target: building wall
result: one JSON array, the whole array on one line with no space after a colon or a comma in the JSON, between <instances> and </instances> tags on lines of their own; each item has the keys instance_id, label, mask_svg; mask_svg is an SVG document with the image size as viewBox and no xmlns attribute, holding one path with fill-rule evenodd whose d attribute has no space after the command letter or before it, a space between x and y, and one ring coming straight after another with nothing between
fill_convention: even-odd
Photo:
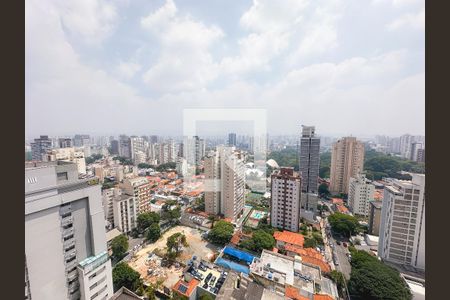
<instances>
[{"instance_id":1,"label":"building wall","mask_svg":"<svg viewBox=\"0 0 450 300\"><path fill-rule=\"evenodd\" d=\"M348 202L351 209L353 213L359 215L368 216L369 212L369 202L374 200L375 186L369 182L367 180L364 174L359 173L354 177L350 178L348 197Z\"/></svg>"},{"instance_id":2,"label":"building wall","mask_svg":"<svg viewBox=\"0 0 450 300\"><path fill-rule=\"evenodd\" d=\"M421 174L413 174L412 181L393 180L392 185L385 188L382 210L378 252L382 259L396 263L410 265L419 269L425 269L425 175Z\"/></svg>"},{"instance_id":3,"label":"building wall","mask_svg":"<svg viewBox=\"0 0 450 300\"><path fill-rule=\"evenodd\" d=\"M377 236L379 236L380 229L381 215L381 208L376 207L376 203L375 205L372 201L369 206L370 206L369 213L369 234Z\"/></svg>"},{"instance_id":4,"label":"building wall","mask_svg":"<svg viewBox=\"0 0 450 300\"><path fill-rule=\"evenodd\" d=\"M313 126L303 126L302 136L300 140L299 163L299 172L302 177L302 191L317 194L318 192L318 182L320 163L320 138L315 137L314 129L315 130Z\"/></svg>"},{"instance_id":5,"label":"building wall","mask_svg":"<svg viewBox=\"0 0 450 300\"><path fill-rule=\"evenodd\" d=\"M359 172L363 172L364 158L364 147L363 142L357 141L355 137L344 137L333 144L330 172L330 192L336 194L343 193L348 195L349 182L350 178L355 176Z\"/></svg>"},{"instance_id":6,"label":"building wall","mask_svg":"<svg viewBox=\"0 0 450 300\"><path fill-rule=\"evenodd\" d=\"M105 223L101 200L100 185L89 185L85 182L78 180L78 172L75 164L59 165L55 163L25 169L25 250L31 299L44 299L53 300L68 299L68 281L73 283L69 286L74 287L75 295L80 292L77 287L79 283L76 268L78 262L88 257L106 250L106 236L104 228ZM109 274L108 284L112 286L111 274ZM58 178L57 173L67 174Z\"/></svg>"},{"instance_id":7,"label":"building wall","mask_svg":"<svg viewBox=\"0 0 450 300\"><path fill-rule=\"evenodd\" d=\"M271 213L270 217L272 226L295 232L299 231L300 213L301 181L300 176L291 170L285 168L281 168L281 170L271 176L271 202L270 209Z\"/></svg>"}]
</instances>

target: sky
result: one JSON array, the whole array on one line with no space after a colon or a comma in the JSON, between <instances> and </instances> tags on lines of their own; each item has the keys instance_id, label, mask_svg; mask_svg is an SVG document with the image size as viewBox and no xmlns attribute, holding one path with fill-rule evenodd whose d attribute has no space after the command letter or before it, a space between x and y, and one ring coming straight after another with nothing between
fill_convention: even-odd
<instances>
[{"instance_id":1,"label":"sky","mask_svg":"<svg viewBox=\"0 0 450 300\"><path fill-rule=\"evenodd\" d=\"M266 109L268 134L300 134L302 124L315 125L317 134L338 136L342 135L367 136L378 134L397 136L407 133L420 135L425 133L425 77L424 0L418 0L220 0L197 1L191 0L70 0L64 1L30 0L26 3L26 66L25 103L26 137L83 133L95 135L112 134L183 135L183 109L220 108L247 109Z\"/></svg>"}]
</instances>

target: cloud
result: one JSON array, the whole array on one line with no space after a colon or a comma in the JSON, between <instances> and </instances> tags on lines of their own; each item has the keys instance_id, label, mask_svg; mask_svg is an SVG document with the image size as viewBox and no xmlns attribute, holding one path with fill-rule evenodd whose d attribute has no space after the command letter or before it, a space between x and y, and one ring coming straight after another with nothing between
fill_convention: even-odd
<instances>
[{"instance_id":1,"label":"cloud","mask_svg":"<svg viewBox=\"0 0 450 300\"><path fill-rule=\"evenodd\" d=\"M423 8L420 12L416 13L409 13L402 15L398 18L392 22L387 25L388 30L393 31L398 30L403 28L412 29L418 29L423 30L425 27L425 11Z\"/></svg>"},{"instance_id":2,"label":"cloud","mask_svg":"<svg viewBox=\"0 0 450 300\"><path fill-rule=\"evenodd\" d=\"M70 34L84 42L92 44L98 44L106 38L110 36L114 29L118 18L117 8L115 6L113 2L104 0L68 0L66 1L55 1L54 4L60 16L63 26Z\"/></svg>"},{"instance_id":3,"label":"cloud","mask_svg":"<svg viewBox=\"0 0 450 300\"><path fill-rule=\"evenodd\" d=\"M151 90L159 92L177 92L194 89L203 88L217 76L217 65L214 61L210 52L210 47L224 36L222 30L218 27L214 25L207 26L201 22L194 20L190 15L182 15L178 13L175 3L171 0L167 0L165 4L157 10L141 20L141 26L152 34L157 39L160 44L160 53L155 64L148 69L143 76L143 80Z\"/></svg>"},{"instance_id":4,"label":"cloud","mask_svg":"<svg viewBox=\"0 0 450 300\"><path fill-rule=\"evenodd\" d=\"M117 66L115 72L119 77L120 78L128 80L134 77L137 72L141 70L141 66L138 64L134 62L120 62Z\"/></svg>"}]
</instances>

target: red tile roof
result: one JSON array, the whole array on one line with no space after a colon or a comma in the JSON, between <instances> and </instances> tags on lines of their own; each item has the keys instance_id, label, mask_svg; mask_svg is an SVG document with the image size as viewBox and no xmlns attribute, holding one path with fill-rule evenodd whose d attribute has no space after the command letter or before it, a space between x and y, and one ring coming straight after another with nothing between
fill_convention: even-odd
<instances>
[{"instance_id":1,"label":"red tile roof","mask_svg":"<svg viewBox=\"0 0 450 300\"><path fill-rule=\"evenodd\" d=\"M343 204L343 199L339 198L332 198L332 203L335 204Z\"/></svg>"},{"instance_id":2,"label":"red tile roof","mask_svg":"<svg viewBox=\"0 0 450 300\"><path fill-rule=\"evenodd\" d=\"M317 300L334 300L334 298L328 295L320 294L314 294L314 298L312 299Z\"/></svg>"},{"instance_id":3,"label":"red tile roof","mask_svg":"<svg viewBox=\"0 0 450 300\"><path fill-rule=\"evenodd\" d=\"M291 286L286 286L285 292L285 296L288 298L296 300L309 300L309 298L300 295L299 290Z\"/></svg>"},{"instance_id":4,"label":"red tile roof","mask_svg":"<svg viewBox=\"0 0 450 300\"><path fill-rule=\"evenodd\" d=\"M230 243L235 244L233 245L238 245L239 243L241 238L241 234L238 232L236 232L232 237L230 241Z\"/></svg>"},{"instance_id":5,"label":"red tile roof","mask_svg":"<svg viewBox=\"0 0 450 300\"><path fill-rule=\"evenodd\" d=\"M172 287L173 291L178 293L184 296L189 297L196 287L200 282L200 281L194 278L193 278L188 282L187 282L182 279L181 279ZM184 293L179 290L180 285L184 285L187 289Z\"/></svg>"},{"instance_id":6,"label":"red tile roof","mask_svg":"<svg viewBox=\"0 0 450 300\"><path fill-rule=\"evenodd\" d=\"M341 213L347 213L349 212L348 208L342 205L336 205L337 210Z\"/></svg>"},{"instance_id":7,"label":"red tile roof","mask_svg":"<svg viewBox=\"0 0 450 300\"><path fill-rule=\"evenodd\" d=\"M276 240L301 247L303 247L304 240L304 236L301 234L288 231L284 231L282 232L276 231L273 235Z\"/></svg>"}]
</instances>

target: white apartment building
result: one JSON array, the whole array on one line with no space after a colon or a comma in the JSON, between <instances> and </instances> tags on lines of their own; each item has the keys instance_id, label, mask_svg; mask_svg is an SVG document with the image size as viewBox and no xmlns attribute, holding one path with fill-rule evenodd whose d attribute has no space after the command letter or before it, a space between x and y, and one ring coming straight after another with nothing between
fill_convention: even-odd
<instances>
[{"instance_id":1,"label":"white apartment building","mask_svg":"<svg viewBox=\"0 0 450 300\"><path fill-rule=\"evenodd\" d=\"M348 198L348 202L351 209L353 213L359 215L368 216L369 212L369 207L370 201L373 201L374 199L375 186L366 178L365 174L359 173L354 177L350 178Z\"/></svg>"},{"instance_id":2,"label":"white apartment building","mask_svg":"<svg viewBox=\"0 0 450 300\"><path fill-rule=\"evenodd\" d=\"M271 176L271 195L270 216L271 226L294 232L299 232L300 213L301 191L301 176L291 168L285 168L284 167L274 172Z\"/></svg>"},{"instance_id":3,"label":"white apartment building","mask_svg":"<svg viewBox=\"0 0 450 300\"><path fill-rule=\"evenodd\" d=\"M111 263L108 258L107 251L104 216L101 198L101 188L95 179L79 180L77 167L74 163L58 162L30 163L25 165L25 263L26 273L25 288L28 299L43 299L50 300L73 299L92 300L109 299L113 294ZM91 271L98 272L98 276L92 277ZM87 265L96 267L92 270L86 269Z\"/></svg>"},{"instance_id":4,"label":"white apartment building","mask_svg":"<svg viewBox=\"0 0 450 300\"><path fill-rule=\"evenodd\" d=\"M113 198L113 206L114 226L118 228L121 231L127 233L131 231L132 229L136 227L137 218L136 209L136 204L134 196L132 196L121 194L123 195L118 195Z\"/></svg>"},{"instance_id":5,"label":"white apartment building","mask_svg":"<svg viewBox=\"0 0 450 300\"><path fill-rule=\"evenodd\" d=\"M378 249L378 255L384 260L399 264L412 266L418 269L425 270L425 174L412 174L412 181L407 181L394 179L390 186L385 186L382 210Z\"/></svg>"},{"instance_id":6,"label":"white apartment building","mask_svg":"<svg viewBox=\"0 0 450 300\"><path fill-rule=\"evenodd\" d=\"M136 197L135 198L136 204L136 213L137 215L145 212L149 212L151 208L150 207L150 202L151 198L150 193L151 186L147 178L143 177L136 177L134 178L127 178L123 180L123 183L120 183L119 186L123 191L124 194Z\"/></svg>"},{"instance_id":7,"label":"white apartment building","mask_svg":"<svg viewBox=\"0 0 450 300\"><path fill-rule=\"evenodd\" d=\"M134 137L130 137L130 150L131 158L135 164L138 164L137 160L143 159L142 158L142 156L145 155L145 142L144 138L140 137L132 136ZM144 161L145 163L145 157L144 159L143 163Z\"/></svg>"},{"instance_id":8,"label":"white apartment building","mask_svg":"<svg viewBox=\"0 0 450 300\"><path fill-rule=\"evenodd\" d=\"M205 212L212 214L223 214L225 218L231 219L234 224L238 222L243 213L244 205L245 181L245 167L240 153L236 152L233 147L217 147L217 151L213 153L210 157L205 158Z\"/></svg>"},{"instance_id":9,"label":"white apartment building","mask_svg":"<svg viewBox=\"0 0 450 300\"><path fill-rule=\"evenodd\" d=\"M47 149L46 158L47 161L60 161L73 162L77 164L78 173L82 174L86 174L86 166L84 148L77 148L71 147L69 148L59 148L48 150Z\"/></svg>"},{"instance_id":10,"label":"white apartment building","mask_svg":"<svg viewBox=\"0 0 450 300\"><path fill-rule=\"evenodd\" d=\"M113 198L114 200L114 198L121 195L122 193L121 189L117 188L110 188L108 189L104 189L102 192L102 203L104 211L105 220L107 220L110 224L114 225Z\"/></svg>"},{"instance_id":11,"label":"white apartment building","mask_svg":"<svg viewBox=\"0 0 450 300\"><path fill-rule=\"evenodd\" d=\"M176 169L177 173L179 176L183 176L187 175L188 171L188 167L187 160L184 158L180 158L182 157L178 158L176 165Z\"/></svg>"}]
</instances>

